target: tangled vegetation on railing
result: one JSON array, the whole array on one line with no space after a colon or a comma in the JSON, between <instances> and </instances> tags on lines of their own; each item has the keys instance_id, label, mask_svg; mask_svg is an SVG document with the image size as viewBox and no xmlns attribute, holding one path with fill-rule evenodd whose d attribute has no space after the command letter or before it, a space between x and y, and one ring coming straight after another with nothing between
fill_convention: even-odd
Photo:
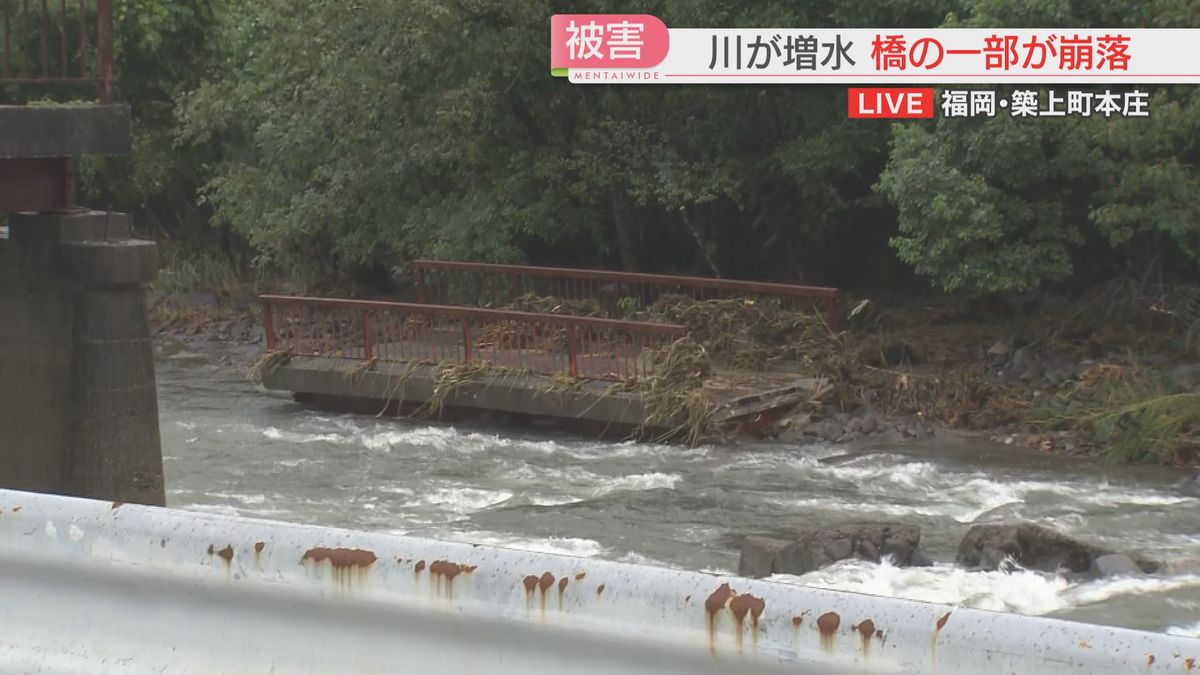
<instances>
[{"instance_id":1,"label":"tangled vegetation on railing","mask_svg":"<svg viewBox=\"0 0 1200 675\"><path fill-rule=\"evenodd\" d=\"M758 301L747 299L722 299L696 300L679 294L665 294L643 310L630 298L621 298L612 304L613 312L595 299L572 299L524 294L505 309L575 316L613 318L685 325L689 330L691 337L707 351L710 359L720 365L761 371L780 361L797 362L808 371L815 371L820 363L840 351L842 345L819 312L786 310L776 301Z\"/></svg>"},{"instance_id":2,"label":"tangled vegetation on railing","mask_svg":"<svg viewBox=\"0 0 1200 675\"><path fill-rule=\"evenodd\" d=\"M552 296L543 296L532 293L527 293L518 297L504 309L529 312L572 316L613 318L600 302L594 299L564 299Z\"/></svg>"},{"instance_id":3,"label":"tangled vegetation on railing","mask_svg":"<svg viewBox=\"0 0 1200 675\"><path fill-rule=\"evenodd\" d=\"M641 358L649 375L637 382L636 389L642 396L644 415L641 431L657 428L668 430L658 438L664 440L683 439L690 445L697 445L703 438L716 431L713 416L716 406L704 390L704 383L712 373L712 362L708 350L700 343L690 337L682 337L664 347L644 352Z\"/></svg>"},{"instance_id":4,"label":"tangled vegetation on railing","mask_svg":"<svg viewBox=\"0 0 1200 675\"><path fill-rule=\"evenodd\" d=\"M265 352L251 367L248 374L248 378L253 382L257 384L261 384L265 375L268 375L281 366L287 363L291 359L292 353L285 349Z\"/></svg>"},{"instance_id":5,"label":"tangled vegetation on railing","mask_svg":"<svg viewBox=\"0 0 1200 675\"><path fill-rule=\"evenodd\" d=\"M776 301L757 301L749 299L724 299L696 300L680 295L664 295L637 317L659 322L683 324L688 327L691 337L706 348L713 360L722 365L761 371L780 361L795 362L806 372L815 372L821 363L841 351L841 344L820 313L785 309Z\"/></svg>"},{"instance_id":6,"label":"tangled vegetation on railing","mask_svg":"<svg viewBox=\"0 0 1200 675\"><path fill-rule=\"evenodd\" d=\"M441 413L446 401L468 383L475 382L485 377L496 379L504 377L526 376L531 374L531 370L497 366L480 360L470 363L460 363L447 361L438 364L433 379L433 388L429 400L419 409L417 413L434 416Z\"/></svg>"},{"instance_id":7,"label":"tangled vegetation on railing","mask_svg":"<svg viewBox=\"0 0 1200 675\"><path fill-rule=\"evenodd\" d=\"M788 310L774 300L728 299L699 300L668 293L641 310L624 297L614 304L622 318L685 325L689 330L689 341L670 346L677 351L685 343L702 349L707 366L700 368L678 357L660 362L669 372L652 374L639 388L654 399L648 406L649 424L660 425L664 420L687 418L690 438L700 434L698 420L709 405L702 399L701 378L690 375L717 367L766 372L778 368L803 376L825 378L832 383L827 400L846 412L869 406L888 415L915 416L960 428L980 428L1020 420L1029 405L1011 388L990 380L984 372L951 366L927 368L918 373L906 367L892 367L887 364L895 357L880 354L888 349L883 336L868 334L834 334L821 312ZM564 314L604 315L603 305L593 300L574 301L526 294L521 301L521 308Z\"/></svg>"},{"instance_id":8,"label":"tangled vegetation on railing","mask_svg":"<svg viewBox=\"0 0 1200 675\"><path fill-rule=\"evenodd\" d=\"M353 383L359 381L369 372L374 369L377 361L374 357L357 362L345 370L345 373L348 380Z\"/></svg>"}]
</instances>

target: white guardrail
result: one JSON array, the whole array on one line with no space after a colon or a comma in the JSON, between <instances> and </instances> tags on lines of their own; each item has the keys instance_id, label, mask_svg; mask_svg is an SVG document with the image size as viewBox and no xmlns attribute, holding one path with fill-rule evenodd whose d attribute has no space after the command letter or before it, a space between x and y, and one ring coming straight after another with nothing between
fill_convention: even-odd
<instances>
[{"instance_id":1,"label":"white guardrail","mask_svg":"<svg viewBox=\"0 0 1200 675\"><path fill-rule=\"evenodd\" d=\"M520 673L944 673L1188 673L1200 660L1200 640L1143 632L636 565L411 538L0 490L0 672L273 673Z\"/></svg>"}]
</instances>

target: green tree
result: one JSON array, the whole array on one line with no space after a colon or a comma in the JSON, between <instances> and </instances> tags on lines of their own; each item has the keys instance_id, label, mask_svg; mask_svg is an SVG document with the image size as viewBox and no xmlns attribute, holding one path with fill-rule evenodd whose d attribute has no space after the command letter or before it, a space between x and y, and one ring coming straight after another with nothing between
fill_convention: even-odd
<instances>
[{"instance_id":1,"label":"green tree","mask_svg":"<svg viewBox=\"0 0 1200 675\"><path fill-rule=\"evenodd\" d=\"M899 257L943 290L982 293L1031 290L1053 282L1085 283L1126 271L1143 275L1168 270L1191 275L1200 259L1200 209L1197 101L1195 87L1154 87L1150 118L1014 119L1003 114L989 120L944 120L934 125L898 125L893 132L891 157L877 187L898 209L899 235L892 240ZM1196 25L1200 12L1193 4L1170 0L1142 5L1119 0L1076 3L1057 1L1030 4L986 0L970 3L947 23L952 26L1153 26Z\"/></svg>"},{"instance_id":2,"label":"green tree","mask_svg":"<svg viewBox=\"0 0 1200 675\"><path fill-rule=\"evenodd\" d=\"M181 141L189 146L222 147L222 158L204 192L219 221L244 235L268 262L323 260L317 277L349 272L373 278L397 262L415 255L607 265L757 277L828 278L840 238L854 230L885 243L891 210L869 189L885 159L887 127L847 121L844 89L831 87L579 87L549 77L545 31L552 12L604 10L599 3L517 3L489 0L450 3L423 0L397 5L380 0L345 3L268 0L256 3L225 30L230 48L223 67L183 101ZM672 25L908 25L940 21L947 8L943 2L844 3L835 8L732 5L708 0L701 2L661 1L627 9L653 11Z\"/></svg>"},{"instance_id":3,"label":"green tree","mask_svg":"<svg viewBox=\"0 0 1200 675\"><path fill-rule=\"evenodd\" d=\"M183 3L166 0L115 0L114 5L114 68L117 75L116 99L131 106L133 126L133 153L126 157L90 158L82 164L81 192L88 205L135 212L141 227L154 235L194 239L208 234L208 213L197 206L196 189L204 181L204 167L214 156L207 148L178 146L175 136L175 101L180 94L198 85L218 55L213 37L218 14L227 7L218 0L205 0Z\"/></svg>"}]
</instances>

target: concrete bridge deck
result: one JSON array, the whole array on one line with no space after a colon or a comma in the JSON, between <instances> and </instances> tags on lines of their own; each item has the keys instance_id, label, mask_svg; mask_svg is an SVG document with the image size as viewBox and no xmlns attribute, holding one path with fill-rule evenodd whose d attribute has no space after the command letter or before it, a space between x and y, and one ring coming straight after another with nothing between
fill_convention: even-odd
<instances>
[{"instance_id":1,"label":"concrete bridge deck","mask_svg":"<svg viewBox=\"0 0 1200 675\"><path fill-rule=\"evenodd\" d=\"M291 356L285 363L262 369L262 384L269 389L293 393L299 400L324 407L345 408L373 412L429 409L430 401L438 401L444 409L486 411L532 418L554 418L578 430L624 436L637 429L665 431L683 422L673 418L645 426L648 411L641 395L612 381L581 379L567 384L550 376L498 369L479 373L450 387L443 385L439 393L438 365L381 360L364 369L361 359L325 356ZM714 425L755 428L772 415L807 400L823 385L822 381L783 373L749 373L724 370L708 380L703 390L714 406L713 421Z\"/></svg>"}]
</instances>

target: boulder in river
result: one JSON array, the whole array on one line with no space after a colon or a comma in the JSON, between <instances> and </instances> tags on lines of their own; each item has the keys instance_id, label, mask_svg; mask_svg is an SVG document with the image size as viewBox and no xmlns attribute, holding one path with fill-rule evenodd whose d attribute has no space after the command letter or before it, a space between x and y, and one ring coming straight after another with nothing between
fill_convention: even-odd
<instances>
[{"instance_id":1,"label":"boulder in river","mask_svg":"<svg viewBox=\"0 0 1200 675\"><path fill-rule=\"evenodd\" d=\"M1091 574L1097 577L1128 576L1138 576L1143 574L1143 569L1133 558L1124 554L1107 554L1095 557L1092 561L1090 569Z\"/></svg>"},{"instance_id":2,"label":"boulder in river","mask_svg":"<svg viewBox=\"0 0 1200 675\"><path fill-rule=\"evenodd\" d=\"M956 562L961 565L992 570L997 569L1006 557L1010 557L1023 568L1053 571L1064 568L1076 572L1085 572L1089 570L1094 558L1105 553L1099 549L1077 541L1059 532L1028 522L1009 524L982 524L973 526L960 542Z\"/></svg>"},{"instance_id":3,"label":"boulder in river","mask_svg":"<svg viewBox=\"0 0 1200 675\"><path fill-rule=\"evenodd\" d=\"M919 550L920 531L918 527L896 523L881 522L849 524L831 527L803 529L782 537L748 536L743 539L738 568L738 575L759 578L781 573L799 575L807 573L844 559L855 558L877 562L884 556L890 556L896 565L929 565L929 561Z\"/></svg>"}]
</instances>

